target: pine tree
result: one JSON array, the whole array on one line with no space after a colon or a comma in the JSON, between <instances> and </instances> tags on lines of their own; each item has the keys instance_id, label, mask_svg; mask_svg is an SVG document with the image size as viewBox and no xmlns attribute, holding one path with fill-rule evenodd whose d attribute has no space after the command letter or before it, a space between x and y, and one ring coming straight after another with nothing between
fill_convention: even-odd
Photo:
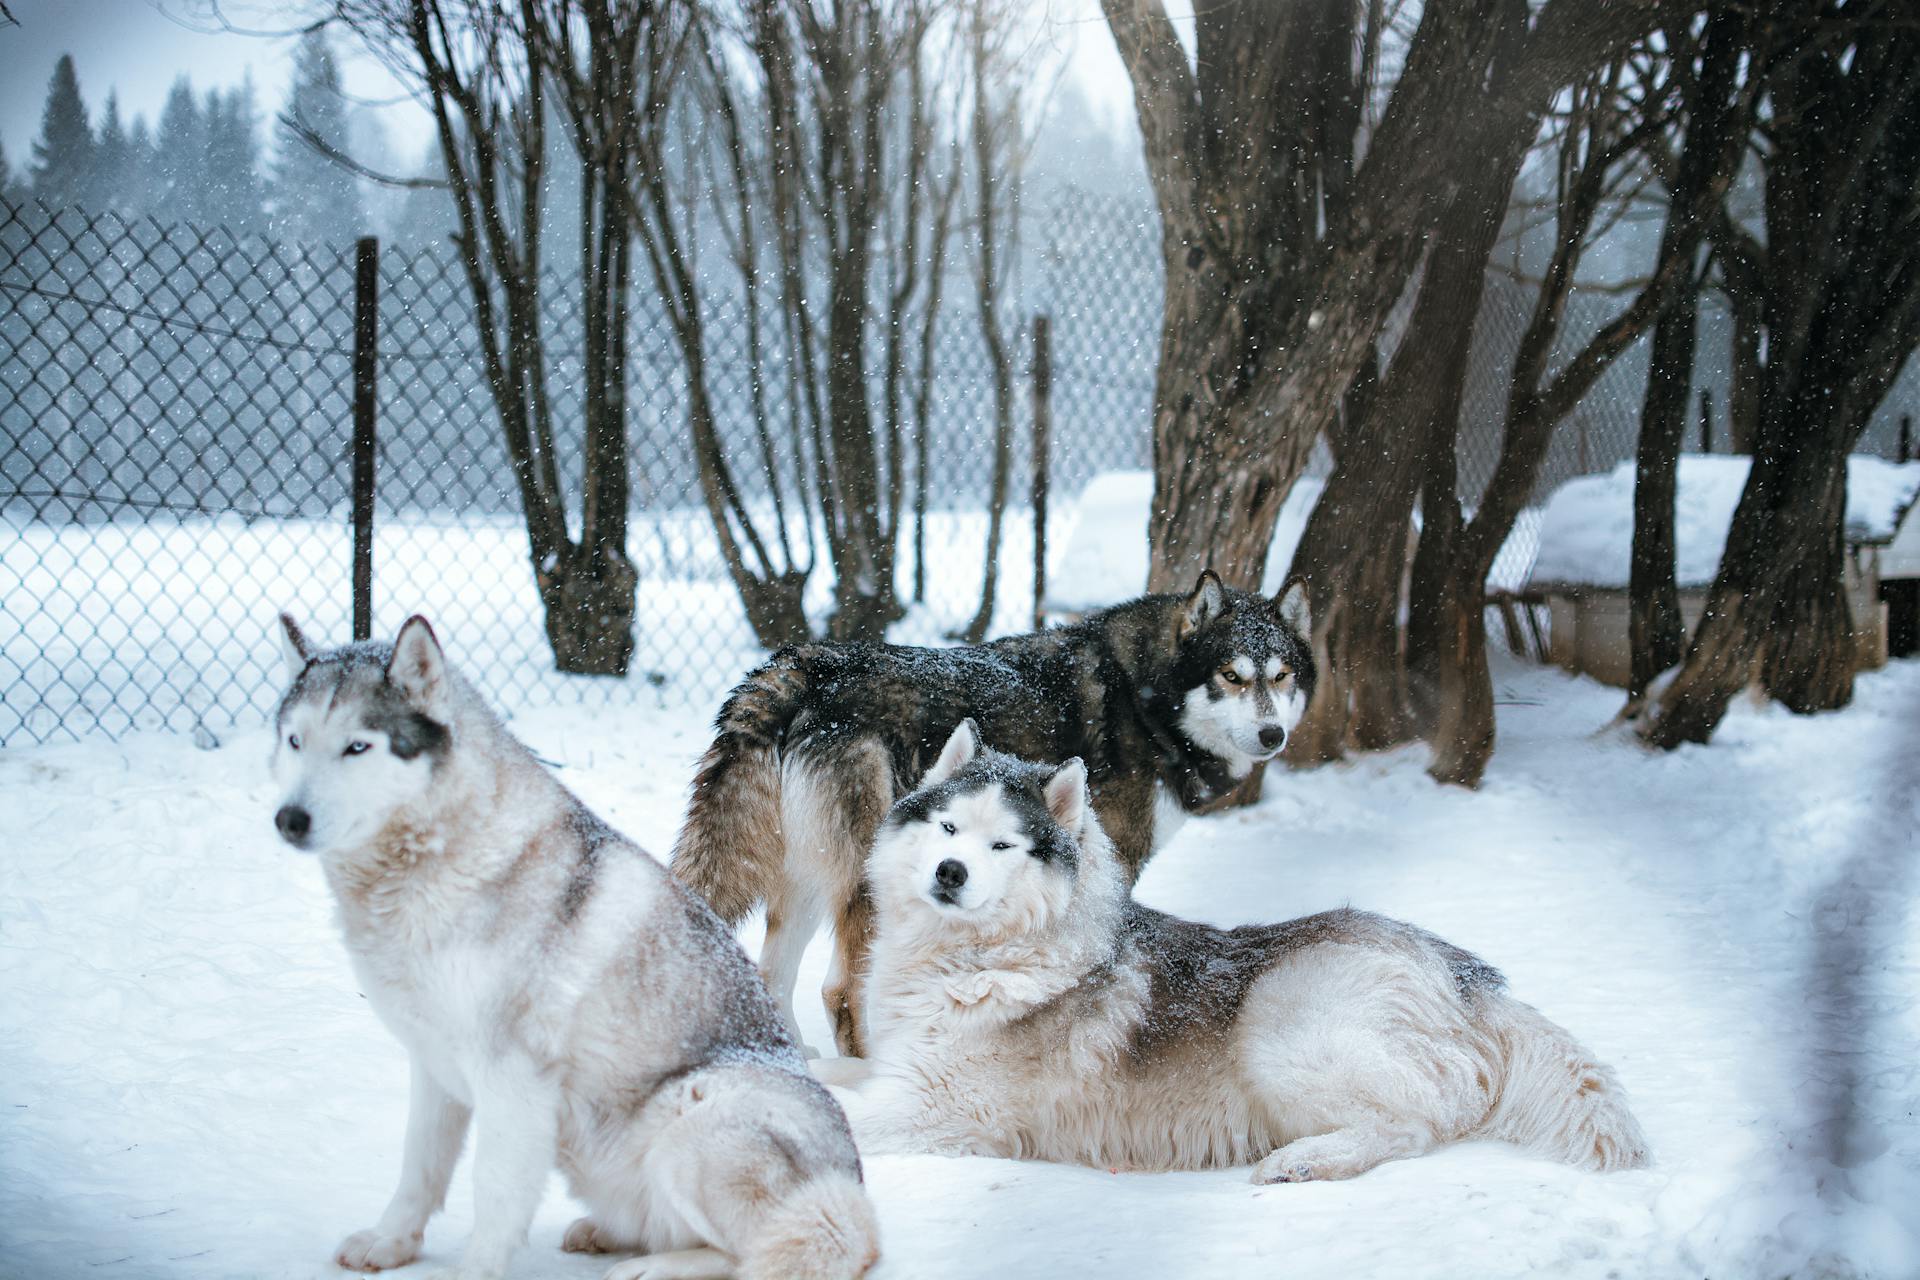
<instances>
[{"instance_id":1,"label":"pine tree","mask_svg":"<svg viewBox=\"0 0 1920 1280\"><path fill-rule=\"evenodd\" d=\"M359 190L351 174L309 142L302 132L307 131L326 147L344 155L349 149L349 123L338 66L324 30L314 29L303 36L295 52L294 76L286 111L277 127L273 198L275 234L299 240L343 245L366 231L367 218Z\"/></svg>"},{"instance_id":2,"label":"pine tree","mask_svg":"<svg viewBox=\"0 0 1920 1280\"><path fill-rule=\"evenodd\" d=\"M132 208L145 213L153 207L156 183L153 134L144 116L136 116L129 130L128 147L129 200Z\"/></svg>"},{"instance_id":3,"label":"pine tree","mask_svg":"<svg viewBox=\"0 0 1920 1280\"><path fill-rule=\"evenodd\" d=\"M205 128L204 170L208 197L207 217L237 234L257 234L266 230L265 185L262 181L254 89L249 78L241 88L222 94L217 91L209 92L204 112Z\"/></svg>"},{"instance_id":4,"label":"pine tree","mask_svg":"<svg viewBox=\"0 0 1920 1280\"><path fill-rule=\"evenodd\" d=\"M92 177L92 205L124 212L140 206L135 158L131 139L122 123L116 92L110 92L99 131L94 170Z\"/></svg>"},{"instance_id":5,"label":"pine tree","mask_svg":"<svg viewBox=\"0 0 1920 1280\"><path fill-rule=\"evenodd\" d=\"M31 178L36 198L54 207L85 201L92 193L91 186L95 162L95 144L71 55L62 55L50 80L39 139L34 142Z\"/></svg>"},{"instance_id":6,"label":"pine tree","mask_svg":"<svg viewBox=\"0 0 1920 1280\"><path fill-rule=\"evenodd\" d=\"M163 221L195 222L204 220L206 204L204 186L205 130L200 107L185 76L175 80L161 114L154 142L151 170L152 208Z\"/></svg>"},{"instance_id":7,"label":"pine tree","mask_svg":"<svg viewBox=\"0 0 1920 1280\"><path fill-rule=\"evenodd\" d=\"M16 201L18 197L14 187L14 183L10 165L5 154L4 144L0 142L0 200L11 202Z\"/></svg>"}]
</instances>

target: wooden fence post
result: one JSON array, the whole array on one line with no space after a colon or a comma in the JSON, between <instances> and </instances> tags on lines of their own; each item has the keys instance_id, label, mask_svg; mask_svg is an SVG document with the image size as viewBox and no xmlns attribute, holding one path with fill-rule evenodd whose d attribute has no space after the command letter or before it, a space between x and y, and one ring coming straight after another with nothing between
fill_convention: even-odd
<instances>
[{"instance_id":1,"label":"wooden fence post","mask_svg":"<svg viewBox=\"0 0 1920 1280\"><path fill-rule=\"evenodd\" d=\"M1032 321L1032 405L1031 478L1034 527L1034 588L1033 625L1036 630L1044 626L1044 603L1046 592L1047 538L1047 518L1050 493L1051 367L1050 318L1044 314L1036 314Z\"/></svg>"},{"instance_id":2,"label":"wooden fence post","mask_svg":"<svg viewBox=\"0 0 1920 1280\"><path fill-rule=\"evenodd\" d=\"M351 480L352 562L352 636L357 641L372 638L372 569L376 439L378 242L374 237L360 238L356 246L355 315L352 363L353 417Z\"/></svg>"}]
</instances>

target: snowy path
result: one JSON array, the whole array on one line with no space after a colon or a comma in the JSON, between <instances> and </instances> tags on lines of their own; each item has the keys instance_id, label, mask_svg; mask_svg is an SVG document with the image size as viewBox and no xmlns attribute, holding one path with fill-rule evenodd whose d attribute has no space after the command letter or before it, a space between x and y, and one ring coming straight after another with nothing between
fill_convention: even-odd
<instances>
[{"instance_id":1,"label":"snowy path","mask_svg":"<svg viewBox=\"0 0 1920 1280\"><path fill-rule=\"evenodd\" d=\"M1616 707L1613 693L1537 670L1501 670L1501 744L1483 792L1441 791L1425 779L1420 749L1275 781L1258 809L1188 824L1140 885L1154 905L1220 922L1280 918L1348 902L1411 918L1503 967L1515 988L1617 1065L1654 1143L1654 1169L1604 1177L1577 1173L1490 1143L1461 1146L1343 1183L1253 1188L1242 1171L1151 1176L989 1160L872 1159L867 1172L886 1228L887 1277L1348 1277L1920 1275L1920 1014L1912 866L1920 775L1920 663L1864 677L1854 709L1817 719L1739 708L1713 746L1656 759L1597 729ZM0 752L0 1277L314 1277L338 1238L378 1214L395 1168L405 1097L404 1059L354 991L315 867L272 841L261 733L205 753L171 737ZM705 715L637 709L595 716L557 711L522 718L518 728L592 803L656 851L670 843ZM515 1276L594 1277L604 1265L558 1253L557 1234L574 1210L555 1184ZM470 1218L464 1168L447 1215L430 1228L422 1272L455 1256ZM827 1041L817 1005L801 1006L809 1038ZM817 988L826 956L816 943L802 989Z\"/></svg>"}]
</instances>

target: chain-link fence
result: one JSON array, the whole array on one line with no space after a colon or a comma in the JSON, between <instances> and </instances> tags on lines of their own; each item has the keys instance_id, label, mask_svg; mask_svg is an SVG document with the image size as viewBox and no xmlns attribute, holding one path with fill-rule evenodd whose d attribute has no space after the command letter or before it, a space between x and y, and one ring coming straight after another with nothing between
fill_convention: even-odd
<instances>
[{"instance_id":1,"label":"chain-link fence","mask_svg":"<svg viewBox=\"0 0 1920 1280\"><path fill-rule=\"evenodd\" d=\"M162 727L213 736L268 712L282 683L270 619L287 608L317 636L346 638L351 607L349 505L354 294L353 246L296 245L112 215L0 205L0 745ZM373 631L384 635L417 610L435 619L458 662L507 708L608 698L711 699L758 656L702 500L688 435L683 376L670 329L641 289L633 302L628 363L629 441L635 503L627 550L640 575L633 675L624 681L555 675L534 584L516 484L475 344L468 284L450 246L389 248L380 257ZM1002 310L1018 330L1018 426L994 630L1018 629L1031 618L1034 525L1029 512L1027 319L1050 316L1052 543L1065 541L1076 496L1097 473L1146 467L1162 290L1155 214L1071 193L1024 216L1024 249ZM986 500L993 448L992 379L962 265L936 342L927 433L926 593L889 634L900 642L937 642L975 613L986 563ZM1498 450L1507 365L1531 307L1531 291L1499 276L1489 281L1463 420L1461 484L1470 498L1490 473ZM1558 432L1536 493L1631 455L1645 361L1631 354L1606 376ZM711 393L734 468L765 499L749 403L782 381L747 357L739 324L708 325ZM561 458L578 458L583 332L569 289L547 289L546 348ZM1524 579L1538 529L1526 516L1495 572L1496 584ZM1614 313L1618 300L1577 298L1565 330L1573 343ZM815 617L830 607L832 584L823 554L807 588ZM898 582L908 595L916 570L905 514Z\"/></svg>"},{"instance_id":2,"label":"chain-link fence","mask_svg":"<svg viewBox=\"0 0 1920 1280\"><path fill-rule=\"evenodd\" d=\"M351 610L349 504L354 247L296 245L109 214L0 204L0 744L164 727L212 736L269 711L283 680L269 622L288 608L318 636L345 638ZM629 332L629 443L635 506L627 550L641 576L631 679L566 678L553 672L515 482L475 342L468 282L451 247L387 248L380 257L374 593L376 635L418 610L434 618L460 662L508 709L558 701L712 696L737 678L758 653L721 558L688 444L682 369L663 317L637 289ZM1068 501L1097 472L1146 465L1159 264L1141 224L1089 226L1085 208L1060 223L1103 246L1062 245L1028 253L1004 311L1018 323L1018 420L994 628L1013 629L1032 613L1025 321L1050 298L1072 299L1054 320L1052 485ZM954 286L939 331L928 425L925 592L891 634L904 642L936 642L973 616L982 586L992 445L992 382L971 299ZM731 462L756 497L768 496L752 461L749 398L782 382L747 360L739 326L709 323L710 386ZM546 288L545 345L559 455L578 458L583 340L575 290ZM815 617L829 607L832 586L822 553L807 596ZM903 529L902 593L917 576Z\"/></svg>"}]
</instances>

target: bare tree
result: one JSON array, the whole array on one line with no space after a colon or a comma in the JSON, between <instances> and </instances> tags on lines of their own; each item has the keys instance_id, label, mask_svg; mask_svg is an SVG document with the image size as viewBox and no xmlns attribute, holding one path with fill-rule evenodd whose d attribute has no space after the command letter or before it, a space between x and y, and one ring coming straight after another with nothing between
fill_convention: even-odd
<instances>
[{"instance_id":1,"label":"bare tree","mask_svg":"<svg viewBox=\"0 0 1920 1280\"><path fill-rule=\"evenodd\" d=\"M650 95L665 90L665 76L640 82L627 55L657 27L660 7L647 2L573 4L563 0L337 0L334 15L416 87L432 112L459 228L456 239L471 296L487 380L518 485L548 637L559 670L624 676L632 654L636 573L626 553L629 484L625 395L627 292L631 228L620 178L630 153L632 115ZM582 374L585 427L579 460L577 535L562 482L542 319L545 291L551 286L542 239L551 71L557 54L583 58L606 76L566 102L577 144L598 148L586 167L578 288L588 355Z\"/></svg>"},{"instance_id":2,"label":"bare tree","mask_svg":"<svg viewBox=\"0 0 1920 1280\"><path fill-rule=\"evenodd\" d=\"M1413 314L1383 382L1356 405L1351 396L1339 430L1331 431L1336 465L1302 535L1291 569L1309 585L1321 676L1311 706L1289 745L1289 760L1306 764L1339 758L1348 746L1381 750L1412 734L1399 621L1409 527L1430 440L1450 442L1466 383L1473 326L1462 319L1478 313L1489 261L1507 213L1512 188L1541 124L1541 113L1518 116L1448 201L1420 278ZM1522 31L1514 22L1489 71L1497 78L1509 74Z\"/></svg>"},{"instance_id":3,"label":"bare tree","mask_svg":"<svg viewBox=\"0 0 1920 1280\"><path fill-rule=\"evenodd\" d=\"M1797 712L1831 709L1850 701L1857 656L1844 587L1846 457L1920 339L1920 79L1920 33L1907 6L1891 0L1836 1L1768 15L1758 23L1752 56L1763 81L1755 158L1764 180L1763 234L1738 224L1722 203L1711 224L1716 254L1751 329L1737 366L1759 389L1736 415L1736 434L1749 434L1754 457L1701 622L1677 675L1642 724L1647 741L1663 748L1710 738L1733 694L1752 681Z\"/></svg>"},{"instance_id":4,"label":"bare tree","mask_svg":"<svg viewBox=\"0 0 1920 1280\"><path fill-rule=\"evenodd\" d=\"M1724 200L1736 174L1747 133L1753 80L1739 75L1747 23L1742 11L1724 7L1706 20L1698 34L1685 25L1667 28L1662 42L1675 67L1675 129L1682 131L1676 147L1662 130L1648 135L1651 154L1673 153L1667 212L1658 254L1661 262L1678 259L1683 268L1669 273L1674 285L1662 302L1655 321L1636 454L1633 539L1629 581L1630 709L1638 706L1654 678L1681 660L1685 640L1676 575L1675 509L1678 469L1693 381L1701 283L1695 263L1705 245L1708 220Z\"/></svg>"},{"instance_id":5,"label":"bare tree","mask_svg":"<svg viewBox=\"0 0 1920 1280\"><path fill-rule=\"evenodd\" d=\"M696 26L703 84L719 127L711 143L723 157L712 172L728 196L715 202L732 259L754 372L752 411L772 519L759 514L728 460L728 446L713 419L702 344L711 309L689 261L700 232L694 207L676 208L669 180L641 192L643 238L673 306L673 324L689 368L690 400L707 406L708 425L696 427L696 459L725 556L764 644L806 635L799 597L813 566L814 528L821 528L836 588L828 631L837 638L879 638L899 613L896 560L905 501L905 463L910 428L922 444L930 407L931 356L944 274L952 179L941 175L928 68L939 7L928 3L744 0L738 7L709 9ZM868 356L877 344L884 364L877 394ZM763 380L776 371L784 380L778 405Z\"/></svg>"},{"instance_id":6,"label":"bare tree","mask_svg":"<svg viewBox=\"0 0 1920 1280\"><path fill-rule=\"evenodd\" d=\"M1106 17L1130 74L1161 220L1166 286L1154 413L1155 488L1150 585L1161 590L1188 583L1208 564L1244 583L1259 577L1278 508L1363 369L1385 317L1422 257L1426 236L1460 171L1478 162L1482 147L1657 21L1660 0L1550 0L1535 14L1517 0L1431 0L1423 5L1378 123L1363 133L1354 101L1368 90L1383 9L1351 0L1225 0L1194 12L1196 54L1189 58L1162 0L1102 0ZM1524 30L1510 70L1493 91L1492 63L1515 26Z\"/></svg>"},{"instance_id":7,"label":"bare tree","mask_svg":"<svg viewBox=\"0 0 1920 1280\"><path fill-rule=\"evenodd\" d=\"M1686 262L1662 261L1627 305L1567 358L1554 359L1577 266L1591 239L1595 222L1644 139L1664 120L1661 95L1646 89L1633 91L1626 63L1615 62L1574 87L1556 151L1556 242L1510 370L1501 448L1492 475L1470 517L1463 508L1457 477L1455 423L1444 423L1428 450L1421 508L1425 519L1415 559L1409 601L1408 668L1414 708L1435 751L1430 773L1440 781L1477 786L1494 744L1493 692L1486 651L1485 584L1494 562L1533 490L1554 429L1617 358L1647 331Z\"/></svg>"},{"instance_id":8,"label":"bare tree","mask_svg":"<svg viewBox=\"0 0 1920 1280\"><path fill-rule=\"evenodd\" d=\"M1023 150L1021 98L1030 64L1014 47L1020 33L1010 14L995 0L970 0L964 20L964 41L970 73L973 217L970 236L979 327L988 362L993 412L993 443L982 592L976 612L957 637L978 644L989 629L996 604L1004 519L1009 495L1015 398L1015 377L1003 310L1011 261L1016 251L1019 219L1018 188Z\"/></svg>"},{"instance_id":9,"label":"bare tree","mask_svg":"<svg viewBox=\"0 0 1920 1280\"><path fill-rule=\"evenodd\" d=\"M1554 426L1649 324L1671 274L1660 274L1610 323L1555 368L1553 361L1576 271L1602 213L1630 201L1635 142L1659 125L1664 109L1654 59L1644 52L1606 66L1564 95L1559 110L1513 116L1487 143L1444 207L1404 337L1363 414L1336 433L1336 468L1309 521L1293 566L1314 591L1316 644L1327 670L1289 754L1297 763L1334 758L1350 746L1377 750L1420 732L1435 742L1435 775L1451 782L1476 783L1493 741L1492 697L1482 621L1485 579L1535 481ZM1473 336L1493 251L1507 216L1527 214L1511 191L1544 123L1551 123L1556 242L1510 372L1502 449L1493 478L1469 519L1458 490L1456 449ZM1417 494L1425 520L1412 570L1406 637L1398 627L1408 524ZM1522 27L1515 21L1490 66L1489 92L1502 93L1521 49Z\"/></svg>"}]
</instances>

